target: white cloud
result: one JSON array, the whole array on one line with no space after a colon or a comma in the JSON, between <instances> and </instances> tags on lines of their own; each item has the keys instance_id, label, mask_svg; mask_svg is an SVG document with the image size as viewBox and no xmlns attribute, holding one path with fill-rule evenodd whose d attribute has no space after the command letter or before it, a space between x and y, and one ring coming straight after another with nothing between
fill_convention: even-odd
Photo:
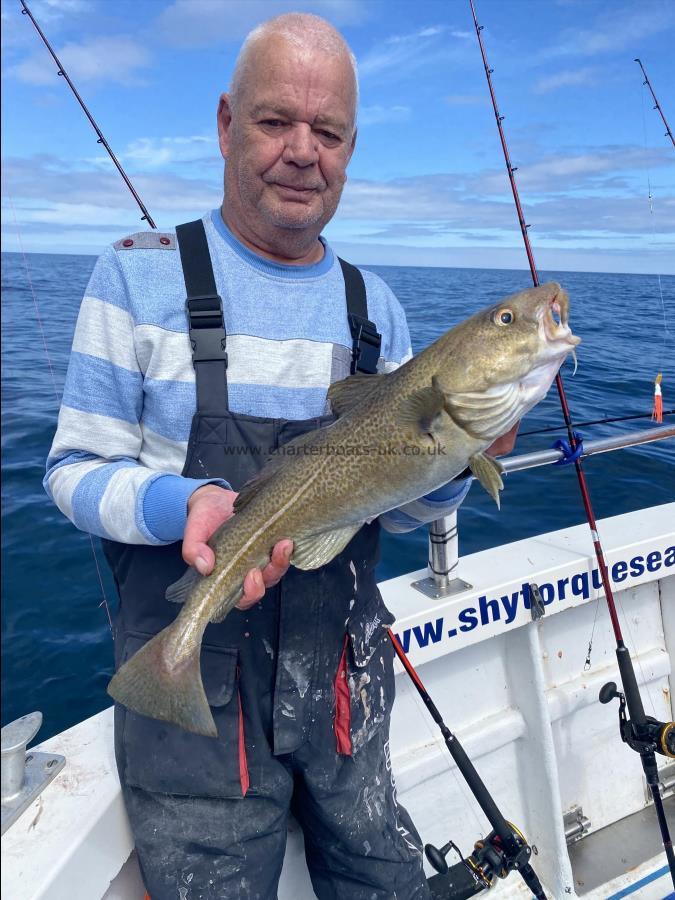
<instances>
[{"instance_id":1,"label":"white cloud","mask_svg":"<svg viewBox=\"0 0 675 900\"><path fill-rule=\"evenodd\" d=\"M438 52L440 42L436 40L444 30L443 26L430 26L411 33L400 35L392 35L370 51L358 61L359 76L364 77L378 75L394 71L398 74L416 69L430 61L430 51Z\"/></svg>"},{"instance_id":2,"label":"white cloud","mask_svg":"<svg viewBox=\"0 0 675 900\"><path fill-rule=\"evenodd\" d=\"M598 70L593 67L585 67L574 70L564 70L550 76L539 79L533 87L534 93L543 94L562 87L592 84L597 74Z\"/></svg>"},{"instance_id":3,"label":"white cloud","mask_svg":"<svg viewBox=\"0 0 675 900\"><path fill-rule=\"evenodd\" d=\"M102 36L78 43L70 42L55 51L74 83L91 82L104 80L109 83L133 84L139 81L139 71L150 65L150 55L142 45L131 38L124 36ZM22 81L39 86L53 85L57 82L56 66L49 54L41 47L19 63L9 67L8 73Z\"/></svg>"},{"instance_id":4,"label":"white cloud","mask_svg":"<svg viewBox=\"0 0 675 900\"><path fill-rule=\"evenodd\" d=\"M637 47L637 42L653 35L663 34L675 21L675 6L670 2L648 2L624 4L614 3L611 8L600 7L601 11L588 29L568 29L562 32L557 43L543 51L539 58L543 60L558 56L594 56L609 52L615 53Z\"/></svg>"},{"instance_id":5,"label":"white cloud","mask_svg":"<svg viewBox=\"0 0 675 900\"><path fill-rule=\"evenodd\" d=\"M599 164L594 165L592 152L568 158L550 159L533 168L528 180L522 179L526 218L538 236L556 237L569 234L582 245L586 235L614 235L625 241L626 236L645 238L652 233L675 236L675 193L664 188L660 193L655 216L651 218L646 198L637 193L609 188L602 193L598 192L596 178L604 173L612 183L617 171L611 168L612 153L603 153ZM442 174L402 178L384 182L353 179L348 181L339 212L339 220L372 223L375 228L414 225L433 230L457 233L480 230L488 234L518 228L505 174L487 171L476 175ZM631 156L634 165L646 165L648 159L635 150ZM628 157L614 154L616 169L628 164ZM563 186L576 189L572 194L564 193Z\"/></svg>"},{"instance_id":6,"label":"white cloud","mask_svg":"<svg viewBox=\"0 0 675 900\"><path fill-rule=\"evenodd\" d=\"M377 105L360 107L358 115L358 124L367 126L370 125L405 122L409 119L411 112L410 107L406 106L396 105L388 107Z\"/></svg>"},{"instance_id":7,"label":"white cloud","mask_svg":"<svg viewBox=\"0 0 675 900\"><path fill-rule=\"evenodd\" d=\"M226 2L210 0L175 0L157 16L156 32L167 42L175 46L193 48L238 41L260 22L286 12L310 12L324 17L337 26L358 24L368 16L368 3L363 0L230 0Z\"/></svg>"},{"instance_id":8,"label":"white cloud","mask_svg":"<svg viewBox=\"0 0 675 900\"><path fill-rule=\"evenodd\" d=\"M59 18L65 15L71 15L75 13L88 12L91 8L91 3L86 0L37 0L31 3L31 10L37 17L38 15L44 18Z\"/></svg>"},{"instance_id":9,"label":"white cloud","mask_svg":"<svg viewBox=\"0 0 675 900\"><path fill-rule=\"evenodd\" d=\"M61 222L65 224L86 223L79 210L95 206L108 221L122 215L121 222L129 210L136 210L133 198L115 170L101 171L79 165L72 166L57 158L45 155L28 158L11 158L3 161L3 173L8 193L23 210L24 220ZM222 192L222 176L219 171L212 179L188 178L172 173L138 173L129 168L127 173L153 218L164 216L169 222L178 221L183 213L194 215L219 204Z\"/></svg>"},{"instance_id":10,"label":"white cloud","mask_svg":"<svg viewBox=\"0 0 675 900\"><path fill-rule=\"evenodd\" d=\"M518 168L518 186L527 192L545 194L571 191L603 189L607 193L615 194L627 186L626 175L631 172L651 170L661 166L671 168L675 165L675 161L666 148L648 149L638 147L609 146L595 147L584 152L562 152L542 158L535 163L520 162ZM506 173L501 170L481 173L473 177L471 184L474 190L482 194L503 193L507 188Z\"/></svg>"},{"instance_id":11,"label":"white cloud","mask_svg":"<svg viewBox=\"0 0 675 900\"><path fill-rule=\"evenodd\" d=\"M626 257L658 250L665 261L675 238L675 192L665 178L674 165L666 151L600 147L549 157L519 171L527 222L531 223L535 247L604 248L623 251ZM416 246L515 246L518 239L517 221L504 172L486 170L472 174L452 172L387 180L350 179L330 232L342 241L382 242L388 245L407 241ZM51 234L57 246L62 230L72 235L71 246L91 227L97 230L90 243L115 239L125 232L140 229L139 213L117 173L44 155L25 159L8 159L3 166L7 198L11 197L23 230L41 241ZM137 160L127 168L132 181L160 228L193 218L219 203L222 189L220 167L206 177L186 177L184 168L179 174L153 169L157 151L168 150L169 156L200 151L211 139L198 135L137 141ZM642 190L632 186L637 173L648 169L657 180L652 179L656 201L653 216ZM8 215L8 237L12 232L12 215Z\"/></svg>"},{"instance_id":12,"label":"white cloud","mask_svg":"<svg viewBox=\"0 0 675 900\"><path fill-rule=\"evenodd\" d=\"M142 168L158 168L179 162L183 163L187 162L202 161L205 157L210 161L218 163L220 158L216 137L204 135L151 138L142 137L130 143L121 155L124 161L129 161Z\"/></svg>"},{"instance_id":13,"label":"white cloud","mask_svg":"<svg viewBox=\"0 0 675 900\"><path fill-rule=\"evenodd\" d=\"M50 36L60 31L62 26L73 20L82 22L91 12L91 3L87 0L31 0L29 6L38 24L48 27ZM18 0L1 0L2 46L4 51L17 51L23 48L32 48L40 41L27 15L23 14Z\"/></svg>"},{"instance_id":14,"label":"white cloud","mask_svg":"<svg viewBox=\"0 0 675 900\"><path fill-rule=\"evenodd\" d=\"M92 10L91 0L31 0L30 9L38 24L45 23L53 24L69 16L89 14ZM10 2L3 0L2 5L2 17L3 23L25 19L28 22L28 17L23 13L18 1Z\"/></svg>"}]
</instances>

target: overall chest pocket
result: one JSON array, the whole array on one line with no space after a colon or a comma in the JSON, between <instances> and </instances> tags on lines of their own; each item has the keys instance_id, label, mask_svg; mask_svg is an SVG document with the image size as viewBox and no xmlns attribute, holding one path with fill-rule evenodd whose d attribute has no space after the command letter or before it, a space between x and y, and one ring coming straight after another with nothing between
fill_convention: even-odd
<instances>
[{"instance_id":1,"label":"overall chest pocket","mask_svg":"<svg viewBox=\"0 0 675 900\"><path fill-rule=\"evenodd\" d=\"M393 648L387 634L387 629L395 619L385 605L377 588L365 603L359 604L347 624L347 638L342 663L344 681L348 690L348 710L351 753L357 753L389 719L395 694L395 680L393 666ZM346 693L343 687L342 708L344 722ZM339 708L340 700L337 692L340 681L340 672L336 684L336 700Z\"/></svg>"},{"instance_id":2,"label":"overall chest pocket","mask_svg":"<svg viewBox=\"0 0 675 900\"><path fill-rule=\"evenodd\" d=\"M117 705L115 712L115 744L121 778L129 785L151 792L200 797L239 799L246 794L249 787L242 713L238 687L238 650L205 646L201 651L201 668L204 687L218 731L218 736L214 738L193 734L167 722L152 719ZM150 639L151 635L127 635L122 654L122 661L126 661Z\"/></svg>"}]
</instances>

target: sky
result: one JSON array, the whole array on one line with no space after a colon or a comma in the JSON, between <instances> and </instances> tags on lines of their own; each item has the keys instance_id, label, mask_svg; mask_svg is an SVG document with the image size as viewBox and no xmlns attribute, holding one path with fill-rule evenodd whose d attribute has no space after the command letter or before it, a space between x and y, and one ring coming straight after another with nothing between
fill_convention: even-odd
<instances>
[{"instance_id":1,"label":"sky","mask_svg":"<svg viewBox=\"0 0 675 900\"><path fill-rule=\"evenodd\" d=\"M161 230L194 218L221 204L223 163L216 140L215 113L220 92L227 90L237 52L247 31L269 16L291 10L319 13L341 30L357 57L361 92L357 145L339 210L324 232L335 248L354 263L521 269L527 267L468 0L115 0L27 0L30 7ZM672 130L675 125L675 0L475 0L499 103L537 263L541 269L675 274L675 153L633 58L642 60ZM97 254L108 243L143 227L138 209L17 0L2 0L2 234L4 250Z\"/></svg>"}]
</instances>

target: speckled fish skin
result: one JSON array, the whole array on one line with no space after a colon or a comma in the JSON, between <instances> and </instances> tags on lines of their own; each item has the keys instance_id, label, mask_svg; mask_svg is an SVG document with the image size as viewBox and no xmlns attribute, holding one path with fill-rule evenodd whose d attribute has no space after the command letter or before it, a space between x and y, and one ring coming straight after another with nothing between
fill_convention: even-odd
<instances>
[{"instance_id":1,"label":"speckled fish skin","mask_svg":"<svg viewBox=\"0 0 675 900\"><path fill-rule=\"evenodd\" d=\"M190 569L183 586L186 601L175 621L151 640L116 673L108 689L113 699L144 715L172 722L190 731L215 737L216 729L202 685L199 660L202 637L208 622L221 621L241 596L244 577L251 568L267 564L273 545L288 537L295 543L291 563L302 569L319 568L339 553L365 521L436 489L469 467L498 503L500 466L482 452L544 397L565 357L579 341L568 328L568 296L557 283L550 283L515 294L483 310L451 329L416 357L392 373L379 376L354 376L331 386L328 396L339 418L328 427L312 432L280 451L238 497L234 516L216 531L210 542L217 560L212 575L202 578Z\"/></svg>"}]
</instances>

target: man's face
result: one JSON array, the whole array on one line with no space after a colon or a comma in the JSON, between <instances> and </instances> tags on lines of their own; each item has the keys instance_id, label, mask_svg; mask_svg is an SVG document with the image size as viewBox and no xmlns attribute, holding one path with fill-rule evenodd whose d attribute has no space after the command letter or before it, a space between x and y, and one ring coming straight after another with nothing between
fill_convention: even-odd
<instances>
[{"instance_id":1,"label":"man's face","mask_svg":"<svg viewBox=\"0 0 675 900\"><path fill-rule=\"evenodd\" d=\"M354 147L355 90L351 66L348 60L299 50L278 36L271 36L253 50L243 87L233 109L226 94L221 99L218 118L221 151L227 162L225 177L228 216L263 237L271 234L278 238L280 229L305 230L314 238L335 213L346 178L346 168Z\"/></svg>"}]
</instances>

